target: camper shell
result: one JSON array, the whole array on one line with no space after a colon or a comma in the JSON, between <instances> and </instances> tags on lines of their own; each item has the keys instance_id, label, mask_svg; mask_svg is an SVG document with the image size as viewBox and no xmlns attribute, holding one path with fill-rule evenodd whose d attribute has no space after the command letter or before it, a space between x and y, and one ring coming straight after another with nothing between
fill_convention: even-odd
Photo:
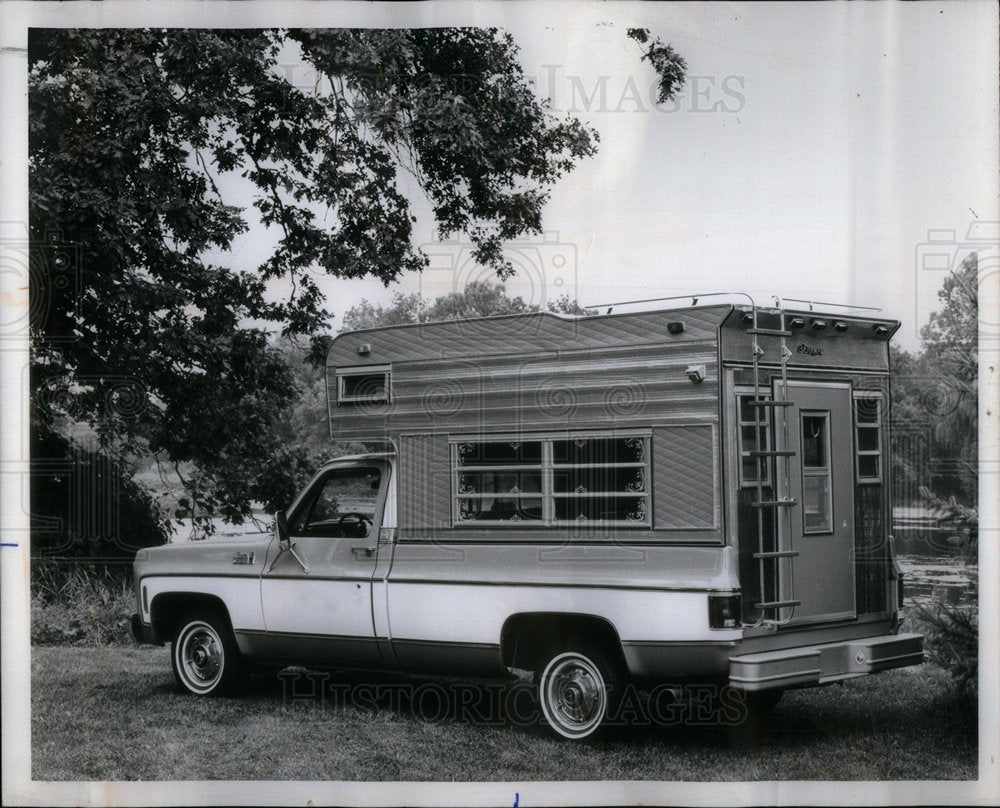
<instances>
[{"instance_id":1,"label":"camper shell","mask_svg":"<svg viewBox=\"0 0 1000 808\"><path fill-rule=\"evenodd\" d=\"M717 675L748 690L822 683L922 661L922 643L918 635L898 635L903 581L892 554L889 530L889 341L899 322L861 314L736 304L698 305L648 311L572 317L548 312L384 327L342 334L332 342L327 368L331 439L382 442L396 452L397 522L386 534L396 545L389 581L412 581L415 611L422 609L418 584L433 584L433 599L454 597L452 619L477 624L482 593L506 587L552 588L548 611L594 615L610 624L631 675L652 678ZM456 656L457 668L473 673L515 663L499 635ZM660 627L644 634L630 609L649 609L652 600L628 597L645 591L690 596L651 616ZM395 653L405 667L420 663L429 649L423 648Z\"/></svg>"}]
</instances>

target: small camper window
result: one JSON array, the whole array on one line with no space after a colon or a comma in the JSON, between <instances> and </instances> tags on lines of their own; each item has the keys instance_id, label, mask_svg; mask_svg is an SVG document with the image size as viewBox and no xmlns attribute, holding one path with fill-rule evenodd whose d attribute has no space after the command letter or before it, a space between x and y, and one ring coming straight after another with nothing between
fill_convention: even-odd
<instances>
[{"instance_id":1,"label":"small camper window","mask_svg":"<svg viewBox=\"0 0 1000 808\"><path fill-rule=\"evenodd\" d=\"M738 435L740 459L740 486L757 485L758 460L749 453L755 451L768 451L771 447L770 408L753 406L754 394L738 394ZM770 485L770 464L765 458L760 464L763 474L762 482L765 486ZM761 399L770 399L769 395L761 391ZM758 448L758 433L762 444Z\"/></svg>"},{"instance_id":2,"label":"small camper window","mask_svg":"<svg viewBox=\"0 0 1000 808\"><path fill-rule=\"evenodd\" d=\"M804 534L832 532L833 528L832 470L830 460L829 411L800 411L800 445L802 485L802 513Z\"/></svg>"},{"instance_id":3,"label":"small camper window","mask_svg":"<svg viewBox=\"0 0 1000 808\"><path fill-rule=\"evenodd\" d=\"M338 369L336 373L337 383L337 404L363 402L367 403L390 402L390 370L389 366L366 367L343 369Z\"/></svg>"},{"instance_id":4,"label":"small camper window","mask_svg":"<svg viewBox=\"0 0 1000 808\"><path fill-rule=\"evenodd\" d=\"M866 484L881 482L881 394L867 392L854 395L855 452L855 468L858 483Z\"/></svg>"},{"instance_id":5,"label":"small camper window","mask_svg":"<svg viewBox=\"0 0 1000 808\"><path fill-rule=\"evenodd\" d=\"M551 438L523 441L459 441L452 447L454 511L454 523L506 524L532 522L542 525L592 523L607 525L649 526L649 436L574 436L569 438Z\"/></svg>"}]
</instances>

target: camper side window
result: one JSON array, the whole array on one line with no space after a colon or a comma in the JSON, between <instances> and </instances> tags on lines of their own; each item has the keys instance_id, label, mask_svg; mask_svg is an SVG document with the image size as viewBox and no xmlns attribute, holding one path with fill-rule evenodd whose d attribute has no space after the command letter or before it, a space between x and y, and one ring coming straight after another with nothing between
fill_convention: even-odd
<instances>
[{"instance_id":1,"label":"camper side window","mask_svg":"<svg viewBox=\"0 0 1000 808\"><path fill-rule=\"evenodd\" d=\"M649 436L643 435L622 437L576 436L521 441L458 441L452 447L454 523L472 522L490 524L532 523L547 525L577 523L618 524L641 527L649 525Z\"/></svg>"},{"instance_id":2,"label":"camper side window","mask_svg":"<svg viewBox=\"0 0 1000 808\"><path fill-rule=\"evenodd\" d=\"M756 407L751 404L754 399L754 394L737 394L738 410L738 433L740 464L740 486L757 485L758 460L749 454L753 451L769 451L771 447L771 423L770 408ZM762 485L770 485L770 463L765 459L760 464L763 473ZM770 395L761 391L761 399L770 399ZM760 444L758 448L758 433L760 437Z\"/></svg>"},{"instance_id":3,"label":"camper side window","mask_svg":"<svg viewBox=\"0 0 1000 808\"><path fill-rule=\"evenodd\" d=\"M858 483L876 483L881 481L881 398L879 394L864 393L855 395L854 403L855 449L855 466Z\"/></svg>"},{"instance_id":4,"label":"camper side window","mask_svg":"<svg viewBox=\"0 0 1000 808\"><path fill-rule=\"evenodd\" d=\"M390 368L386 366L370 366L366 367L340 369L336 370L337 390L337 403L377 403L390 401Z\"/></svg>"}]
</instances>

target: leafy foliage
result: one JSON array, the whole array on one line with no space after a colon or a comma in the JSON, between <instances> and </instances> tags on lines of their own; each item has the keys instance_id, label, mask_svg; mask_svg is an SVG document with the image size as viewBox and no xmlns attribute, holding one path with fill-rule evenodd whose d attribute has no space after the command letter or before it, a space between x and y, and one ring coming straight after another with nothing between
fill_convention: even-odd
<instances>
[{"instance_id":1,"label":"leafy foliage","mask_svg":"<svg viewBox=\"0 0 1000 808\"><path fill-rule=\"evenodd\" d=\"M687 67L686 61L669 44L665 44L657 37L651 37L648 29L636 28L629 28L626 35L644 48L642 60L650 63L659 76L658 103L662 104L673 98L685 79Z\"/></svg>"},{"instance_id":2,"label":"leafy foliage","mask_svg":"<svg viewBox=\"0 0 1000 808\"><path fill-rule=\"evenodd\" d=\"M954 496L967 505L976 503L978 477L978 259L974 252L964 260L960 267L946 278L938 295L943 304L921 331L922 349L917 355L892 347L894 448L893 455L895 501L903 503L927 500L920 487L926 487L936 496L945 498Z\"/></svg>"},{"instance_id":3,"label":"leafy foliage","mask_svg":"<svg viewBox=\"0 0 1000 808\"><path fill-rule=\"evenodd\" d=\"M919 623L919 629L924 635L925 648L929 659L949 672L952 676L958 695L974 695L978 690L978 659L979 641L978 610L974 607L935 601L929 605L917 605L916 609Z\"/></svg>"},{"instance_id":4,"label":"leafy foliage","mask_svg":"<svg viewBox=\"0 0 1000 808\"><path fill-rule=\"evenodd\" d=\"M917 356L896 350L892 355L894 375L893 418L897 433L905 426L928 433L929 440L924 452L914 452L912 442L906 451L898 440L893 452L894 478L906 493L919 492L917 501L935 510L940 524L955 531L950 543L962 552L966 564L978 561L978 518L977 497L978 467L978 257L973 252L945 280L938 296L943 304L921 331L922 350ZM960 694L973 694L977 691L978 659L978 609L974 592L970 593L972 605L955 604L937 600L915 607L917 627L924 635L928 658L951 673ZM939 469L937 473L924 478L927 467ZM896 501L905 501L910 497L900 497L897 489Z\"/></svg>"},{"instance_id":5,"label":"leafy foliage","mask_svg":"<svg viewBox=\"0 0 1000 808\"><path fill-rule=\"evenodd\" d=\"M349 331L388 325L526 313L539 310L538 306L526 303L521 296L509 297L503 284L492 284L487 281L472 281L460 292L456 291L438 298L432 304L428 304L417 294L394 293L392 305L385 307L363 300L345 313L342 330ZM553 312L586 316L592 313L564 294L555 300L548 303L546 309Z\"/></svg>"},{"instance_id":6,"label":"leafy foliage","mask_svg":"<svg viewBox=\"0 0 1000 808\"><path fill-rule=\"evenodd\" d=\"M185 477L191 513L242 522L253 500L281 502L309 459L287 448L273 425L299 392L286 356L272 346L269 331L312 336L322 332L330 319L313 271L349 278L372 276L386 283L428 263L413 243L409 195L415 186L429 198L440 234L462 231L474 242L476 259L502 276L512 271L501 250L503 240L540 232L541 211L553 183L579 160L594 153L598 134L575 119L558 116L531 91L510 36L494 29L340 30L31 29L29 44L30 233L41 280L31 287L33 419L37 451L56 448L52 439L66 423L88 423L99 439L99 452L119 459L153 454L176 467L193 462L198 473ZM250 216L276 231L277 243L253 271L241 272L213 261L247 231ZM315 72L315 81L299 87L281 69L282 61L297 52ZM225 176L253 189L252 212L223 195ZM265 293L270 283L291 290L277 303ZM61 461L65 454L35 456Z\"/></svg>"},{"instance_id":7,"label":"leafy foliage","mask_svg":"<svg viewBox=\"0 0 1000 808\"><path fill-rule=\"evenodd\" d=\"M130 616L135 610L135 596L128 576L105 566L50 563L35 563L32 572L31 603L31 641L33 645L58 645L99 646L131 644Z\"/></svg>"},{"instance_id":8,"label":"leafy foliage","mask_svg":"<svg viewBox=\"0 0 1000 808\"><path fill-rule=\"evenodd\" d=\"M156 502L132 477L132 466L123 458L91 446L75 444L52 429L34 429L31 438L31 449L34 467L30 482L32 546L33 554L80 559L100 559L106 562L131 559L138 548L160 544L166 539L165 525Z\"/></svg>"}]
</instances>

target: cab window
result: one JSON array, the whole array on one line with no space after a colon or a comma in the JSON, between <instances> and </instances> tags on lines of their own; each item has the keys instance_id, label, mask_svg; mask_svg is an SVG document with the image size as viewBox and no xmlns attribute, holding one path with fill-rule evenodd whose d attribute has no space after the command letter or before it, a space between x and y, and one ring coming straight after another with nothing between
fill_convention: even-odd
<instances>
[{"instance_id":1,"label":"cab window","mask_svg":"<svg viewBox=\"0 0 1000 808\"><path fill-rule=\"evenodd\" d=\"M336 469L328 473L317 483L292 520L290 526L292 534L299 537L364 538L372 535L381 482L381 471L377 468L352 468Z\"/></svg>"}]
</instances>

